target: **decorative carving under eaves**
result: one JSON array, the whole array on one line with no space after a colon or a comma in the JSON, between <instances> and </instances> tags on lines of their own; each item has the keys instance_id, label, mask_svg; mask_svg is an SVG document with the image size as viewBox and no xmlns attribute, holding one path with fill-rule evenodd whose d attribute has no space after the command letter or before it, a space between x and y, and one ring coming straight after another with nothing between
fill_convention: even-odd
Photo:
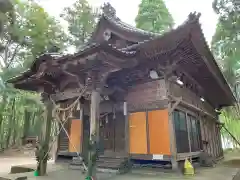
<instances>
[{"instance_id":1,"label":"decorative carving under eaves","mask_svg":"<svg viewBox=\"0 0 240 180\"><path fill-rule=\"evenodd\" d=\"M164 80L158 80L157 82L158 86L157 84L157 90L156 99L162 99L167 98L166 95L167 94L166 89L166 85Z\"/></svg>"},{"instance_id":2,"label":"decorative carving under eaves","mask_svg":"<svg viewBox=\"0 0 240 180\"><path fill-rule=\"evenodd\" d=\"M48 102L50 98L48 97L50 97L49 94L48 94L44 92L42 92L41 95L41 100L44 104L47 100Z\"/></svg>"},{"instance_id":3,"label":"decorative carving under eaves","mask_svg":"<svg viewBox=\"0 0 240 180\"><path fill-rule=\"evenodd\" d=\"M104 40L107 41L111 38L111 31L107 29L107 30L104 31L103 36Z\"/></svg>"}]
</instances>

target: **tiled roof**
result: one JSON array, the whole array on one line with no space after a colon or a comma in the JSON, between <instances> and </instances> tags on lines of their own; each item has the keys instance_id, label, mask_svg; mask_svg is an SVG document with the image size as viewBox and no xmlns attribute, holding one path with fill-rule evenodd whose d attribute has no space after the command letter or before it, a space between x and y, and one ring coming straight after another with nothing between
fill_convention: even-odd
<instances>
[{"instance_id":1,"label":"tiled roof","mask_svg":"<svg viewBox=\"0 0 240 180\"><path fill-rule=\"evenodd\" d=\"M122 21L118 18L116 17L110 16L106 14L103 13L103 17L107 20L112 24L116 26L129 32L137 33L145 36L149 36L149 38L152 38L160 36L160 34L147 31L137 28Z\"/></svg>"}]
</instances>

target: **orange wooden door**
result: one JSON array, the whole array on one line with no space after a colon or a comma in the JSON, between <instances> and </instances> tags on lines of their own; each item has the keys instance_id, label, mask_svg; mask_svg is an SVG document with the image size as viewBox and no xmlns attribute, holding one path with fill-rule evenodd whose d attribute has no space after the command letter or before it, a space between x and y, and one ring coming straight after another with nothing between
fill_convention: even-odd
<instances>
[{"instance_id":1,"label":"orange wooden door","mask_svg":"<svg viewBox=\"0 0 240 180\"><path fill-rule=\"evenodd\" d=\"M81 145L82 133L82 120L77 119L73 119L71 123L70 132L70 141L72 142L69 142L69 152L81 152L81 147L82 143ZM74 147L75 145L75 149Z\"/></svg>"},{"instance_id":2,"label":"orange wooden door","mask_svg":"<svg viewBox=\"0 0 240 180\"><path fill-rule=\"evenodd\" d=\"M148 120L149 134L150 154L160 154L169 155L171 154L170 149L170 140L168 116L168 111L166 110L157 110L153 111L149 111L148 114Z\"/></svg>"},{"instance_id":3,"label":"orange wooden door","mask_svg":"<svg viewBox=\"0 0 240 180\"><path fill-rule=\"evenodd\" d=\"M133 154L147 154L147 142L146 123L146 112L138 112L130 114L129 119L129 139L130 153Z\"/></svg>"}]
</instances>

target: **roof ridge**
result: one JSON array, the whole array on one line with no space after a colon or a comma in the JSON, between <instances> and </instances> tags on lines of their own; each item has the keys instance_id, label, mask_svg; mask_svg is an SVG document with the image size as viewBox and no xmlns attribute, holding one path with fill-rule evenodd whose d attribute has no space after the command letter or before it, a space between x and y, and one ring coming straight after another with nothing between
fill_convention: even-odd
<instances>
[{"instance_id":1,"label":"roof ridge","mask_svg":"<svg viewBox=\"0 0 240 180\"><path fill-rule=\"evenodd\" d=\"M129 24L124 22L119 18L116 15L116 11L114 7L108 2L109 3L104 3L104 5L102 7L102 17L103 17L115 25L121 28L126 28L124 29L132 32L136 32L140 33L144 35L153 36L160 36L160 34L148 31L141 29Z\"/></svg>"}]
</instances>

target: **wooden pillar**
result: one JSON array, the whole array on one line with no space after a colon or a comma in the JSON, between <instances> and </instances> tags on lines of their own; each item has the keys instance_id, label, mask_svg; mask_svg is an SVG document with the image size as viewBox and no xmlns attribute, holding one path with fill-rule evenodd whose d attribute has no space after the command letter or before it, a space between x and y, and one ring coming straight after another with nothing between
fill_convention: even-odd
<instances>
[{"instance_id":1,"label":"wooden pillar","mask_svg":"<svg viewBox=\"0 0 240 180\"><path fill-rule=\"evenodd\" d=\"M124 102L123 105L123 112L125 119L125 152L129 155L130 155L129 144L129 122L128 115L127 102Z\"/></svg>"},{"instance_id":2,"label":"wooden pillar","mask_svg":"<svg viewBox=\"0 0 240 180\"><path fill-rule=\"evenodd\" d=\"M59 140L59 136L58 134L55 140L54 138L55 142L53 142L52 153L52 157L55 164L58 156L58 152ZM59 130L59 124L57 121L55 125L55 130L58 130L56 132L60 131ZM56 134L53 135L56 136Z\"/></svg>"},{"instance_id":3,"label":"wooden pillar","mask_svg":"<svg viewBox=\"0 0 240 180\"><path fill-rule=\"evenodd\" d=\"M88 169L87 176L96 179L96 169L97 152L97 148L99 145L99 112L100 96L99 92L96 91L96 89L94 89L91 94L91 98L90 117L90 142L89 140L90 146L89 153L88 158L89 156L88 165Z\"/></svg>"},{"instance_id":4,"label":"wooden pillar","mask_svg":"<svg viewBox=\"0 0 240 180\"><path fill-rule=\"evenodd\" d=\"M215 132L216 130L216 134L217 148L217 157L219 157L220 151L219 137L218 126L216 123Z\"/></svg>"},{"instance_id":5,"label":"wooden pillar","mask_svg":"<svg viewBox=\"0 0 240 180\"><path fill-rule=\"evenodd\" d=\"M82 96L79 101L79 120L81 121L80 125L81 123L81 132L80 130L81 134L81 139L79 140L81 140L80 144L80 148L79 148L82 154L83 154L83 149L84 149L83 145L84 137L83 138L84 134L84 99Z\"/></svg>"},{"instance_id":6,"label":"wooden pillar","mask_svg":"<svg viewBox=\"0 0 240 180\"><path fill-rule=\"evenodd\" d=\"M214 121L212 129L213 139L213 148L214 152L213 150L214 158L217 158L217 148L216 135L216 125ZM215 119L214 120L215 122Z\"/></svg>"},{"instance_id":7,"label":"wooden pillar","mask_svg":"<svg viewBox=\"0 0 240 180\"><path fill-rule=\"evenodd\" d=\"M212 135L212 124L211 119L207 119L208 125L208 131L209 143L210 151L210 155L213 156L213 150Z\"/></svg>"},{"instance_id":8,"label":"wooden pillar","mask_svg":"<svg viewBox=\"0 0 240 180\"><path fill-rule=\"evenodd\" d=\"M187 126L188 140L189 148L189 152L192 153L191 142L190 130L191 124L190 119L188 115L188 113L185 113L186 118L187 122ZM190 157L190 160L192 160L192 157Z\"/></svg>"},{"instance_id":9,"label":"wooden pillar","mask_svg":"<svg viewBox=\"0 0 240 180\"><path fill-rule=\"evenodd\" d=\"M220 125L217 129L218 133L219 143L219 149L220 153L219 151L219 156L223 156L222 157L224 156L223 151L222 141L221 130ZM217 119L219 123L220 121L219 117L221 113L219 113L221 112L217 113Z\"/></svg>"},{"instance_id":10,"label":"wooden pillar","mask_svg":"<svg viewBox=\"0 0 240 180\"><path fill-rule=\"evenodd\" d=\"M172 103L170 99L170 85L167 77L165 77L166 92L166 96L168 99L168 111L169 129L170 143L171 159L172 169L174 170L178 170L177 153L176 144L176 140L174 124L172 114L172 112L175 112L172 109Z\"/></svg>"},{"instance_id":11,"label":"wooden pillar","mask_svg":"<svg viewBox=\"0 0 240 180\"><path fill-rule=\"evenodd\" d=\"M206 146L203 142L204 141L206 141L205 124L205 122L203 117L201 116L203 115L198 116L200 117L200 124L201 132L202 140L201 144L202 142L202 150L205 152L207 152Z\"/></svg>"},{"instance_id":12,"label":"wooden pillar","mask_svg":"<svg viewBox=\"0 0 240 180\"><path fill-rule=\"evenodd\" d=\"M48 95L44 95L44 99L45 109L46 116L44 118L40 139L40 145L38 150L37 155L39 159L39 163L37 168L38 170L39 176L43 176L46 175L47 166L48 156L49 147L51 131L52 117L53 104L52 103L50 100Z\"/></svg>"}]
</instances>

